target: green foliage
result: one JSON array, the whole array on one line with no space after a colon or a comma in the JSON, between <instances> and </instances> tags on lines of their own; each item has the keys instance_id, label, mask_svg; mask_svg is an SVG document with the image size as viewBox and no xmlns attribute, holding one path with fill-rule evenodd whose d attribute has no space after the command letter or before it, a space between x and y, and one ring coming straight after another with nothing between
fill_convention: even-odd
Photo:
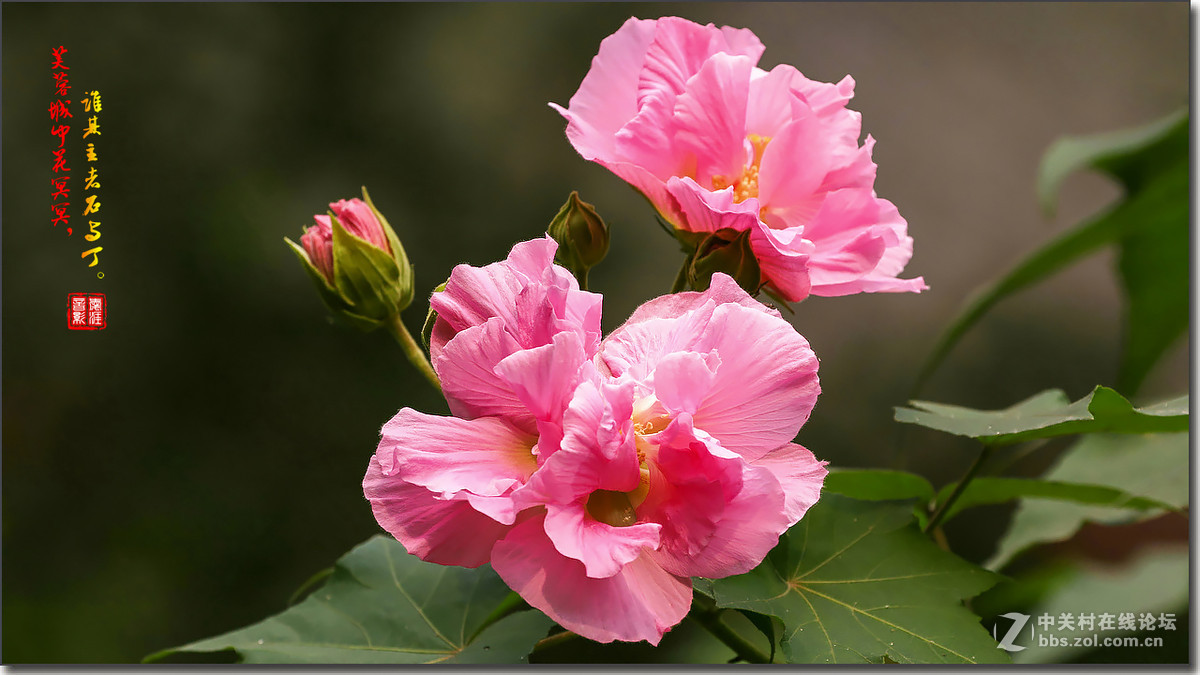
<instances>
[{"instance_id":1,"label":"green foliage","mask_svg":"<svg viewBox=\"0 0 1200 675\"><path fill-rule=\"evenodd\" d=\"M861 500L892 500L915 499L928 504L934 497L933 486L923 477L904 471L868 469L840 469L834 468L826 477L822 491L830 492Z\"/></svg>"},{"instance_id":2,"label":"green foliage","mask_svg":"<svg viewBox=\"0 0 1200 675\"><path fill-rule=\"evenodd\" d=\"M1178 114L1140 129L1088 137L1061 139L1046 153L1037 186L1043 206L1052 210L1055 193L1065 176L1087 166L1115 178L1125 189L1125 198L1108 211L1072 229L1026 257L995 282L974 292L958 315L943 332L923 366L916 385L918 390L961 338L997 302L1056 273L1081 258L1111 243L1120 246L1119 272L1128 301L1125 347L1117 385L1124 391L1135 392L1151 367L1188 325L1188 115Z\"/></svg>"},{"instance_id":3,"label":"green foliage","mask_svg":"<svg viewBox=\"0 0 1200 675\"><path fill-rule=\"evenodd\" d=\"M1096 485L1027 478L985 477L972 480L949 509L943 520L948 520L961 511L974 506L1002 503L1022 498L1034 498L1129 509L1150 510L1171 509L1171 505L1153 499L1136 496L1118 488ZM943 503L956 485L951 483L938 493L938 503Z\"/></svg>"},{"instance_id":4,"label":"green foliage","mask_svg":"<svg viewBox=\"0 0 1200 675\"><path fill-rule=\"evenodd\" d=\"M911 401L912 408L896 407L895 419L900 422L916 424L958 435L972 437L986 444L1005 445L1029 440L1092 432L1141 433L1186 431L1188 427L1188 400L1186 396L1152 406L1136 409L1123 397L1108 387L1097 386L1091 394L1072 404L1062 390L1047 390L1006 409L994 411L982 411L963 407L920 401Z\"/></svg>"},{"instance_id":5,"label":"green foliage","mask_svg":"<svg viewBox=\"0 0 1200 675\"><path fill-rule=\"evenodd\" d=\"M987 566L998 569L1020 552L1037 543L1064 540L1073 536L1085 522L1118 523L1159 515L1166 509L1183 509L1189 503L1188 486L1188 433L1168 433L1164 434L1123 435L1098 434L1086 436L1068 450L1044 476L1047 482L1065 483L1095 491L1108 489L1120 495L1114 503L1076 499L1077 504L1066 504L1036 499L1023 500Z\"/></svg>"},{"instance_id":6,"label":"green foliage","mask_svg":"<svg viewBox=\"0 0 1200 675\"><path fill-rule=\"evenodd\" d=\"M1128 191L1138 190L1154 180L1164 164L1174 161L1177 157L1178 134L1182 133L1185 140L1188 117L1186 111L1181 111L1138 128L1103 133L1080 137L1064 137L1055 141L1043 156L1037 179L1037 192L1042 209L1049 215L1054 215L1059 188L1066 177L1080 170L1094 168L1118 179Z\"/></svg>"},{"instance_id":7,"label":"green foliage","mask_svg":"<svg viewBox=\"0 0 1200 675\"><path fill-rule=\"evenodd\" d=\"M762 565L746 574L714 581L705 586L720 607L746 609L779 618L783 624L782 651L791 663L881 663L884 659L900 663L999 663L1008 659L972 614L961 603L993 585L1000 578L939 549L916 529L908 504L858 501L827 493L781 540Z\"/></svg>"},{"instance_id":8,"label":"green foliage","mask_svg":"<svg viewBox=\"0 0 1200 675\"><path fill-rule=\"evenodd\" d=\"M205 653L234 650L240 661L248 663L522 663L537 642L545 637L553 622L538 611L519 611L505 615L497 609L512 608L509 589L487 566L472 570L426 563L406 553L397 541L378 535L341 557L328 581L299 604L254 625L149 656L146 662L203 658Z\"/></svg>"}]
</instances>

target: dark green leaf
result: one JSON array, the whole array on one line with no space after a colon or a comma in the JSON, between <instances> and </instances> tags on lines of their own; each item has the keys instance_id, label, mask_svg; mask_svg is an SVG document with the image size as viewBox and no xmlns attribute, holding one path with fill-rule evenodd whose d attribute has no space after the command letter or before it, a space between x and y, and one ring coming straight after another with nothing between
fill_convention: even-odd
<instances>
[{"instance_id":1,"label":"dark green leaf","mask_svg":"<svg viewBox=\"0 0 1200 675\"><path fill-rule=\"evenodd\" d=\"M984 411L956 406L920 401L910 401L911 408L896 407L895 419L900 422L916 424L958 435L971 437L988 444L1004 445L1035 439L1094 432L1133 433L1174 432L1188 429L1187 396L1157 405L1136 410L1121 394L1099 385L1091 394L1071 404L1062 390L1047 390L1006 409L995 411Z\"/></svg>"},{"instance_id":2,"label":"dark green leaf","mask_svg":"<svg viewBox=\"0 0 1200 675\"><path fill-rule=\"evenodd\" d=\"M775 662L776 647L779 640L779 635L782 631L782 622L776 617L744 609L737 610L765 637L770 645L768 659L771 664Z\"/></svg>"},{"instance_id":3,"label":"dark green leaf","mask_svg":"<svg viewBox=\"0 0 1200 675\"><path fill-rule=\"evenodd\" d=\"M934 496L933 486L923 477L902 471L865 469L834 469L826 476L823 490L862 500L897 500L914 498L926 503L930 502Z\"/></svg>"},{"instance_id":4,"label":"dark green leaf","mask_svg":"<svg viewBox=\"0 0 1200 675\"><path fill-rule=\"evenodd\" d=\"M1188 433L1124 435L1095 434L1086 436L1068 450L1045 475L1046 480L1106 487L1167 508L1182 509L1189 503ZM1112 523L1128 522L1162 514L1161 510L1134 510L1099 504L1068 504L1040 499L1027 499L1022 501L988 566L997 569L1022 551L1037 543L1065 540L1074 535L1085 522Z\"/></svg>"},{"instance_id":5,"label":"dark green leaf","mask_svg":"<svg viewBox=\"0 0 1200 675\"><path fill-rule=\"evenodd\" d=\"M1143 510L1173 508L1169 504L1131 494L1120 489L1106 486L1026 478L982 477L970 482L944 517L946 521L963 510L975 506L1002 503L1022 498L1037 498L1119 508ZM947 498L955 484L950 484L938 493L939 505Z\"/></svg>"},{"instance_id":6,"label":"dark green leaf","mask_svg":"<svg viewBox=\"0 0 1200 675\"><path fill-rule=\"evenodd\" d=\"M397 541L379 535L352 550L338 562L328 582L297 605L258 624L149 656L146 661L173 660L187 652L211 652L233 649L245 663L522 663L536 642L545 637L553 622L538 611L518 611L488 625L495 609L511 595L504 583L486 566L474 570L426 563L406 553Z\"/></svg>"},{"instance_id":7,"label":"dark green leaf","mask_svg":"<svg viewBox=\"0 0 1200 675\"><path fill-rule=\"evenodd\" d=\"M1184 136L1178 157L1172 168L1138 194L1145 207L1139 210L1136 230L1131 227L1122 240L1118 268L1127 299L1123 353L1117 383L1121 390L1131 394L1136 392L1154 364L1187 331L1189 316L1189 172L1186 135Z\"/></svg>"},{"instance_id":8,"label":"dark green leaf","mask_svg":"<svg viewBox=\"0 0 1200 675\"><path fill-rule=\"evenodd\" d=\"M885 657L899 663L1000 663L1008 659L962 602L994 584L1000 578L939 549L915 528L908 504L858 501L827 493L781 540L762 565L746 574L714 581L711 588L718 606L751 610L781 618L784 628L781 648L791 663L879 663Z\"/></svg>"}]
</instances>

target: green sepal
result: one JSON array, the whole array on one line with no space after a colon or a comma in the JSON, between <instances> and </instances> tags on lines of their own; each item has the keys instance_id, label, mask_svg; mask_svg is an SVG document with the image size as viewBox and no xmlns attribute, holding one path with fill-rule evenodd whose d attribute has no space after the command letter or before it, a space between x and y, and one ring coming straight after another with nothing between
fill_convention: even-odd
<instances>
[{"instance_id":1,"label":"green sepal","mask_svg":"<svg viewBox=\"0 0 1200 675\"><path fill-rule=\"evenodd\" d=\"M372 319L383 320L400 311L402 295L400 288L400 270L392 255L347 232L336 217L330 212L333 234L334 283L339 293L355 314ZM411 298L411 289L408 294Z\"/></svg>"},{"instance_id":2,"label":"green sepal","mask_svg":"<svg viewBox=\"0 0 1200 675\"><path fill-rule=\"evenodd\" d=\"M303 247L285 237L284 240L299 259L316 287L319 295L325 304L336 313L344 312L348 307L337 291L314 265Z\"/></svg>"},{"instance_id":3,"label":"green sepal","mask_svg":"<svg viewBox=\"0 0 1200 675\"><path fill-rule=\"evenodd\" d=\"M725 273L731 277L748 293L752 296L757 294L762 285L761 269L751 247L749 230L739 232L730 228L724 228L708 234L700 243L688 264L687 275L690 287L697 291L707 290L711 282L712 275L717 272Z\"/></svg>"},{"instance_id":4,"label":"green sepal","mask_svg":"<svg viewBox=\"0 0 1200 675\"><path fill-rule=\"evenodd\" d=\"M675 238L680 244L683 251L690 256L695 253L700 244L711 234L707 232L694 232L682 229L676 228L671 231Z\"/></svg>"},{"instance_id":5,"label":"green sepal","mask_svg":"<svg viewBox=\"0 0 1200 675\"><path fill-rule=\"evenodd\" d=\"M437 312L432 307L432 298L433 294L444 291L448 281L440 284L431 293L429 306L425 320L421 332L421 336L423 345L427 350L430 347L431 335L438 316Z\"/></svg>"},{"instance_id":6,"label":"green sepal","mask_svg":"<svg viewBox=\"0 0 1200 675\"><path fill-rule=\"evenodd\" d=\"M399 291L398 307L397 311L402 311L411 303L415 296L414 277L414 270L398 237L381 211L375 206L364 185L362 191L364 200L379 221L388 240L394 261L399 271L398 281Z\"/></svg>"}]
</instances>

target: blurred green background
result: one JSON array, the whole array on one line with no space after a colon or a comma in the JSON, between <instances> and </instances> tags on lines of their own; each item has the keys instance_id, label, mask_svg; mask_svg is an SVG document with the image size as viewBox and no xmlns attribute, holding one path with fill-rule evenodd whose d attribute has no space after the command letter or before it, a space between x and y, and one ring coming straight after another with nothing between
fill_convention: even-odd
<instances>
[{"instance_id":1,"label":"blurred green background","mask_svg":"<svg viewBox=\"0 0 1200 675\"><path fill-rule=\"evenodd\" d=\"M672 15L754 29L767 47L761 66L791 63L816 80L855 76L865 131L877 137L878 193L898 205L917 243L906 276L923 275L932 288L924 294L810 298L792 319L820 356L823 396L798 440L835 466L900 466L941 483L957 478L974 456L964 440L917 430L899 437L890 406L901 403L931 343L971 289L1003 272L1019 257L1117 196L1116 188L1096 175L1071 178L1053 223L1039 214L1032 189L1039 158L1054 137L1138 126L1187 104L1189 39L1186 3L344 4L3 4L3 661L8 662L120 662L256 621L279 610L302 581L378 530L359 486L382 424L403 405L434 413L445 410L382 332L364 336L332 322L282 238L297 235L327 203L369 189L415 261L420 299L462 262L480 265L502 258L514 241L537 237L573 188L613 226L613 251L591 275L592 288L605 294L605 328L612 329L644 299L668 290L680 260L676 245L655 226L650 208L620 180L576 155L547 101L568 103L600 42L630 16ZM1107 253L1000 305L956 350L922 397L984 408L1005 406L1044 388L1063 387L1074 399L1115 378L1122 308ZM81 260L81 217L71 238L49 224L51 48L67 46L73 97L97 88L103 96L97 166L102 178L102 281ZM1008 511L984 508L949 531L955 550L974 561L986 558ZM91 334L64 328L68 292L104 292L109 302L108 329ZM1142 388L1143 400L1182 392L1188 385L1187 345L1181 341ZM82 145L73 126L73 197L81 196ZM419 299L406 315L417 331L426 307Z\"/></svg>"}]
</instances>

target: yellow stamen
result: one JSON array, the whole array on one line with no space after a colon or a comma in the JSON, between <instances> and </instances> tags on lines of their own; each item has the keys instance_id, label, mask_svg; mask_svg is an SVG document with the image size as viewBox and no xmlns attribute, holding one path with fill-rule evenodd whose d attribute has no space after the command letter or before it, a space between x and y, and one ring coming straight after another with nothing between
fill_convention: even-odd
<instances>
[{"instance_id":1,"label":"yellow stamen","mask_svg":"<svg viewBox=\"0 0 1200 675\"><path fill-rule=\"evenodd\" d=\"M711 182L713 190L720 190L732 186L734 190L734 201L740 203L752 197L758 197L760 166L765 149L772 139L752 133L747 138L753 148L753 155L750 163L736 180L730 181L726 175L716 175L712 177Z\"/></svg>"}]
</instances>

